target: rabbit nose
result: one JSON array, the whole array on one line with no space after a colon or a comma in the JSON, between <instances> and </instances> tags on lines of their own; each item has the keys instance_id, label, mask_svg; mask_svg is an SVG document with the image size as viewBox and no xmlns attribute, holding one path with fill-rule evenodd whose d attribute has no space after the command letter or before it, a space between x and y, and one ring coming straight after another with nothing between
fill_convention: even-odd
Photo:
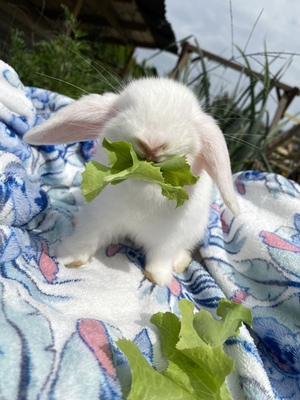
<instances>
[{"instance_id":1,"label":"rabbit nose","mask_svg":"<svg viewBox=\"0 0 300 400\"><path fill-rule=\"evenodd\" d=\"M155 152L151 152L146 154L146 159L149 161L158 162L160 158L160 157L159 153Z\"/></svg>"},{"instance_id":2,"label":"rabbit nose","mask_svg":"<svg viewBox=\"0 0 300 400\"><path fill-rule=\"evenodd\" d=\"M161 160L162 154L165 149L165 145L151 146L145 143L142 143L142 147L146 160L151 161L157 162Z\"/></svg>"}]
</instances>

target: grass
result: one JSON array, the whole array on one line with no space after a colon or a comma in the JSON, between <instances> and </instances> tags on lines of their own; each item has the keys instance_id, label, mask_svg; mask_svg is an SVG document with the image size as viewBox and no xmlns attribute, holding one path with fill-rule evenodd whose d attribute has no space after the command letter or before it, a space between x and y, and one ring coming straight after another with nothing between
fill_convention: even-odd
<instances>
[{"instance_id":1,"label":"grass","mask_svg":"<svg viewBox=\"0 0 300 400\"><path fill-rule=\"evenodd\" d=\"M108 91L116 91L122 86L124 74L128 73L135 78L150 74L155 76L156 70L142 63L138 64L133 56L131 57L132 50L125 46L109 44L99 41L93 43L87 40L85 32L81 31L76 20L66 7L62 6L64 10L71 35L58 33L49 41L43 40L27 44L24 33L14 28L11 33L10 53L8 57L1 57L12 66L18 73L23 83L27 86L34 86L48 89L75 98L87 93L102 93Z\"/></svg>"}]
</instances>

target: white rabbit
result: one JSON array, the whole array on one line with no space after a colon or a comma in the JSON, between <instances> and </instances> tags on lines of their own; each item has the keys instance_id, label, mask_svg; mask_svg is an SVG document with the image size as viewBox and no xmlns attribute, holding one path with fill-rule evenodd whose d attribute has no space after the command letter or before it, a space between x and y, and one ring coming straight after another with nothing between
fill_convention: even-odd
<instances>
[{"instance_id":1,"label":"white rabbit","mask_svg":"<svg viewBox=\"0 0 300 400\"><path fill-rule=\"evenodd\" d=\"M161 161L173 155L186 155L193 173L199 175L200 179L194 186L186 188L190 197L181 207L176 208L176 203L163 196L160 188L157 184L140 181L127 180L117 185L108 185L98 197L90 203L82 206L76 219L74 232L62 242L57 251L57 258L66 265L73 263L80 265L85 263L94 255L98 248L127 237L146 251L145 276L159 285L169 284L172 278L172 271L181 272L187 267L191 259L191 252L204 235L208 220L212 189L212 179L215 181L227 206L236 216L239 210L233 187L228 153L224 137L213 118L203 112L194 94L185 86L175 81L164 78L146 78L130 82L119 94L108 93L104 95L90 94L60 110L48 120L29 131L24 138L28 143L37 145L42 144L55 144L106 138L111 141L124 140L130 142L137 153L144 159L155 161ZM107 163L107 157L103 148L99 146L95 159L102 163Z\"/></svg>"}]
</instances>

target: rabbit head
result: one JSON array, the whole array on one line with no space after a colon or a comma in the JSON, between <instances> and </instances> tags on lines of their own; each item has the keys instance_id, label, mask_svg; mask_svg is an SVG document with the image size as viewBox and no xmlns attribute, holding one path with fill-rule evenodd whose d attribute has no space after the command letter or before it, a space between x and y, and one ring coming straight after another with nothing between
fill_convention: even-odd
<instances>
[{"instance_id":1,"label":"rabbit head","mask_svg":"<svg viewBox=\"0 0 300 400\"><path fill-rule=\"evenodd\" d=\"M130 82L119 94L108 93L103 95L91 94L83 97L77 101L61 109L48 120L30 130L24 137L25 141L33 145L67 143L106 138L111 141L124 140L132 143L134 149L142 158L153 161L161 161L173 155L186 155L193 172L199 175L203 169L210 175L217 185L225 203L234 214L238 214L239 208L234 192L231 175L230 162L226 144L223 134L212 117L203 112L194 93L182 84L166 78L146 78Z\"/></svg>"}]
</instances>

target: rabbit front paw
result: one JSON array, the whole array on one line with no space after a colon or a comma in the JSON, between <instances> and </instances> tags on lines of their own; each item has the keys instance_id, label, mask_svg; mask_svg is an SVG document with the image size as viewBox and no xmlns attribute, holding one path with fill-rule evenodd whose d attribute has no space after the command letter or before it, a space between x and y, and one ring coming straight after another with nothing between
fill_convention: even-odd
<instances>
[{"instance_id":1,"label":"rabbit front paw","mask_svg":"<svg viewBox=\"0 0 300 400\"><path fill-rule=\"evenodd\" d=\"M173 271L178 274L183 273L189 265L192 259L191 252L188 250L182 248L177 251L174 257L173 263L165 260L150 260L150 263L147 264L144 273L145 277L151 282L158 285L163 286L168 286L171 282L173 278Z\"/></svg>"},{"instance_id":2,"label":"rabbit front paw","mask_svg":"<svg viewBox=\"0 0 300 400\"><path fill-rule=\"evenodd\" d=\"M189 265L192 259L192 257L190 251L184 249L180 249L176 254L174 258L173 267L174 272L178 274L179 274L185 271Z\"/></svg>"},{"instance_id":3,"label":"rabbit front paw","mask_svg":"<svg viewBox=\"0 0 300 400\"><path fill-rule=\"evenodd\" d=\"M59 263L64 265L65 267L70 268L78 268L87 263L81 260L76 260L72 261L68 259L67 260L63 259L58 259Z\"/></svg>"},{"instance_id":4,"label":"rabbit front paw","mask_svg":"<svg viewBox=\"0 0 300 400\"><path fill-rule=\"evenodd\" d=\"M155 265L151 264L153 265L147 265L144 271L144 274L147 279L154 284L161 286L168 286L171 282L173 277L172 270L171 268L167 268L166 265Z\"/></svg>"},{"instance_id":5,"label":"rabbit front paw","mask_svg":"<svg viewBox=\"0 0 300 400\"><path fill-rule=\"evenodd\" d=\"M78 251L79 247L76 249L72 248L69 243L68 244L66 240L65 242L61 243L56 252L56 256L59 263L69 268L77 268L85 264L89 261L91 255L87 253L82 251Z\"/></svg>"}]
</instances>

